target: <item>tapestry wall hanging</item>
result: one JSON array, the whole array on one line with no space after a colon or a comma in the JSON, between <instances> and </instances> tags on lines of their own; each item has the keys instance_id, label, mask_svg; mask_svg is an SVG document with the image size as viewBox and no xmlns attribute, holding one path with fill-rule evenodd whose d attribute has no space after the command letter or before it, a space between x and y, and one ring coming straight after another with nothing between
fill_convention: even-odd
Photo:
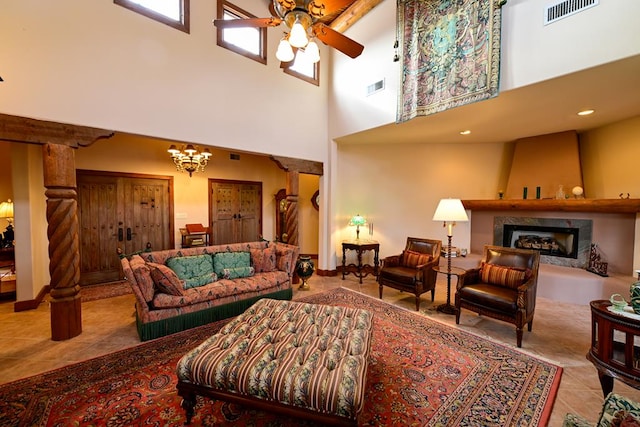
<instances>
[{"instance_id":1,"label":"tapestry wall hanging","mask_svg":"<svg viewBox=\"0 0 640 427\"><path fill-rule=\"evenodd\" d=\"M501 6L507 1L501 0L397 0L397 29L402 66L397 115L397 122L403 122L418 116L425 116L470 103L494 97L498 94L499 78L500 50Z\"/></svg>"}]
</instances>

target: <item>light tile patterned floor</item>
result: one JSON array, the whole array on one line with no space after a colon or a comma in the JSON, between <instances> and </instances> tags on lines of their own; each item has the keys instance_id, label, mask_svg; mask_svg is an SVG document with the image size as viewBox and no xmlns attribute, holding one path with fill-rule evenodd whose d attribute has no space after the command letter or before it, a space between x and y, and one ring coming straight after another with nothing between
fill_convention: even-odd
<instances>
[{"instance_id":1,"label":"light tile patterned floor","mask_svg":"<svg viewBox=\"0 0 640 427\"><path fill-rule=\"evenodd\" d=\"M4 383L138 344L139 340L135 327L133 294L82 303L83 333L77 337L63 342L55 342L50 339L50 315L48 302L43 302L38 309L14 314L12 302L0 302L0 383ZM522 351L563 366L564 372L549 426L561 426L565 412L573 412L595 422L603 400L596 370L585 357L590 344L591 324L589 307L556 302L539 297L531 334L525 331ZM515 348L515 328L509 324L478 316L468 311L462 312L460 328L503 343ZM342 286L378 298L378 286L372 277L365 278L363 285L352 275L343 280L339 277L321 277L313 275L309 282L312 290L302 291L294 287L294 298ZM422 296L421 313L455 327L455 317L437 312L433 307L446 301L446 280L443 275L438 282L435 303L430 303L429 293ZM383 300L415 312L414 296L385 287ZM640 392L615 380L614 391L640 402Z\"/></svg>"}]
</instances>

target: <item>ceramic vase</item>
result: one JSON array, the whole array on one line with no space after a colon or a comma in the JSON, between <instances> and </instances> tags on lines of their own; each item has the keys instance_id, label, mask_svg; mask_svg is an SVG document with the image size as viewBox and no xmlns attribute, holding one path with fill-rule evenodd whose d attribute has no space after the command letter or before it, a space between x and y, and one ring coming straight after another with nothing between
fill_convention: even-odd
<instances>
[{"instance_id":1,"label":"ceramic vase","mask_svg":"<svg viewBox=\"0 0 640 427\"><path fill-rule=\"evenodd\" d=\"M297 262L296 267L296 272L301 279L302 283L299 287L299 289L304 290L309 290L310 288L307 281L312 275L315 267L313 262L309 256L300 256Z\"/></svg>"},{"instance_id":2,"label":"ceramic vase","mask_svg":"<svg viewBox=\"0 0 640 427\"><path fill-rule=\"evenodd\" d=\"M630 304L636 314L640 314L640 281L633 283L630 288Z\"/></svg>"}]
</instances>

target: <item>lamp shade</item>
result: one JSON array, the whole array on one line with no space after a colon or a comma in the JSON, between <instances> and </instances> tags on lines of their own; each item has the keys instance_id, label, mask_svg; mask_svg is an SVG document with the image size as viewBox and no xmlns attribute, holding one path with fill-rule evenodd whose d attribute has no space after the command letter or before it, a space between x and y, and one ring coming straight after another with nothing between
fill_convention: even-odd
<instances>
[{"instance_id":1,"label":"lamp shade","mask_svg":"<svg viewBox=\"0 0 640 427\"><path fill-rule=\"evenodd\" d=\"M447 199L441 199L434 214L433 219L434 221L457 222L461 222L468 221L468 217L460 199L453 199L449 198Z\"/></svg>"},{"instance_id":2,"label":"lamp shade","mask_svg":"<svg viewBox=\"0 0 640 427\"><path fill-rule=\"evenodd\" d=\"M7 200L9 201L0 203L0 218L12 219L14 218L14 214L13 203L10 198Z\"/></svg>"},{"instance_id":3,"label":"lamp shade","mask_svg":"<svg viewBox=\"0 0 640 427\"><path fill-rule=\"evenodd\" d=\"M358 226L365 225L366 223L366 219L362 216L359 214L357 214L351 218L349 222L349 225L352 226Z\"/></svg>"}]
</instances>

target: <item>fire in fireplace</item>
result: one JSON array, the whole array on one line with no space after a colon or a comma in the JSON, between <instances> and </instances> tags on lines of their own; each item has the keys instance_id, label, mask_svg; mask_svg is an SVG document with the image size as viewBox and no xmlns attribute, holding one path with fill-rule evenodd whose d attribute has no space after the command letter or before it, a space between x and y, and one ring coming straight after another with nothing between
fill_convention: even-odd
<instances>
[{"instance_id":1,"label":"fire in fireplace","mask_svg":"<svg viewBox=\"0 0 640 427\"><path fill-rule=\"evenodd\" d=\"M588 261L592 236L592 220L586 219L577 219L506 216L494 216L494 234L493 244L511 247L518 247L540 251L540 262L578 268L586 268Z\"/></svg>"},{"instance_id":2,"label":"fire in fireplace","mask_svg":"<svg viewBox=\"0 0 640 427\"><path fill-rule=\"evenodd\" d=\"M579 235L579 228L569 228L528 225L504 224L503 246L517 248L538 250L543 255L571 258L577 258Z\"/></svg>"}]
</instances>

